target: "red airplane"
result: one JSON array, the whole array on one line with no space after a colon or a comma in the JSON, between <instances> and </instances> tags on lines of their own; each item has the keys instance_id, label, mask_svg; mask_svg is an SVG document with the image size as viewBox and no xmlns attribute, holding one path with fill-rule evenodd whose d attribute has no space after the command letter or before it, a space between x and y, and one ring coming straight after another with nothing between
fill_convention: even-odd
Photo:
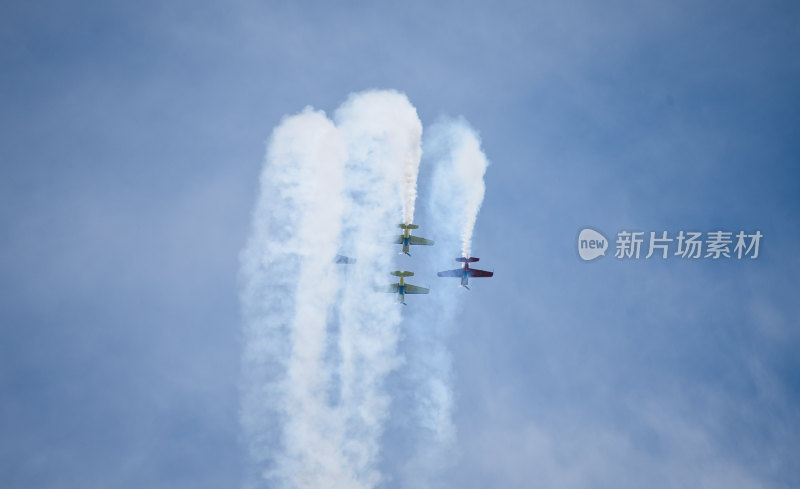
<instances>
[{"instance_id":1,"label":"red airplane","mask_svg":"<svg viewBox=\"0 0 800 489\"><path fill-rule=\"evenodd\" d=\"M493 277L493 272L469 268L469 263L479 261L479 258L473 257L458 257L455 261L463 263L462 268L458 269L439 272L436 274L440 277L460 277L461 281L460 286L462 286L469 290L468 282L470 277L480 278L481 277Z\"/></svg>"}]
</instances>

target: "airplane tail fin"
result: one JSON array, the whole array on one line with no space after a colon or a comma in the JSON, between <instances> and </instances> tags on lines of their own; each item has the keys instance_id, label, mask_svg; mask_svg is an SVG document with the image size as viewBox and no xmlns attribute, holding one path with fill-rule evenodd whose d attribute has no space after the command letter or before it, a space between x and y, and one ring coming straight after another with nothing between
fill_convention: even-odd
<instances>
[{"instance_id":1,"label":"airplane tail fin","mask_svg":"<svg viewBox=\"0 0 800 489\"><path fill-rule=\"evenodd\" d=\"M418 225L412 224L402 224L402 223L398 225L399 228L404 229L418 229L419 227Z\"/></svg>"},{"instance_id":2,"label":"airplane tail fin","mask_svg":"<svg viewBox=\"0 0 800 489\"><path fill-rule=\"evenodd\" d=\"M406 271L393 271L392 270L391 275L399 277L407 277L414 276L414 272Z\"/></svg>"},{"instance_id":3,"label":"airplane tail fin","mask_svg":"<svg viewBox=\"0 0 800 489\"><path fill-rule=\"evenodd\" d=\"M455 259L458 262L475 262L479 261L479 258L473 257L459 257Z\"/></svg>"}]
</instances>

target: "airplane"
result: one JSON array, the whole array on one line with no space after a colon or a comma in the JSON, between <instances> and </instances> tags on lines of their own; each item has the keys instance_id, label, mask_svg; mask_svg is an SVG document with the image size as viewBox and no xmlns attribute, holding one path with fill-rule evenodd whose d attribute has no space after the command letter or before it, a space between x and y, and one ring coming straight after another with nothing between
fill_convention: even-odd
<instances>
[{"instance_id":1,"label":"airplane","mask_svg":"<svg viewBox=\"0 0 800 489\"><path fill-rule=\"evenodd\" d=\"M409 277L414 275L414 273L409 271L392 271L391 275L399 277L399 282L395 284L392 284L381 290L389 293L398 293L398 301L404 305L408 305L405 302L405 294L429 294L429 289L405 283L404 278Z\"/></svg>"},{"instance_id":2,"label":"airplane","mask_svg":"<svg viewBox=\"0 0 800 489\"><path fill-rule=\"evenodd\" d=\"M460 257L455 259L458 262L463 262L462 268L458 269L439 272L436 274L440 277L460 277L461 281L460 286L462 286L469 290L469 284L468 286L469 277L473 277L477 278L482 277L493 277L493 272L484 271L484 270L473 269L469 267L469 263L479 261L479 258L471 257Z\"/></svg>"},{"instance_id":3,"label":"airplane","mask_svg":"<svg viewBox=\"0 0 800 489\"><path fill-rule=\"evenodd\" d=\"M434 241L410 235L410 229L419 229L419 225L409 224L400 224L397 226L403 230L403 234L395 238L394 243L402 245L402 252L398 254L404 254L411 256L409 251L410 245L425 245L430 246L434 244Z\"/></svg>"},{"instance_id":4,"label":"airplane","mask_svg":"<svg viewBox=\"0 0 800 489\"><path fill-rule=\"evenodd\" d=\"M352 258L344 255L337 254L334 260L334 263L339 264L349 264L356 263L356 258Z\"/></svg>"}]
</instances>

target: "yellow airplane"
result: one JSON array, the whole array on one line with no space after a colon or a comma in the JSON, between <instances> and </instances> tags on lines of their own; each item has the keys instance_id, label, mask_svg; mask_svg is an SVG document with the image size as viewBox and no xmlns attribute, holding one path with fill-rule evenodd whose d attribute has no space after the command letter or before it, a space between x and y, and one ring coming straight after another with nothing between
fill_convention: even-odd
<instances>
[{"instance_id":1,"label":"yellow airplane","mask_svg":"<svg viewBox=\"0 0 800 489\"><path fill-rule=\"evenodd\" d=\"M423 245L430 246L434 244L434 241L410 235L410 229L419 229L419 225L409 224L400 224L397 226L403 230L403 234L396 237L393 243L402 245L402 252L399 254L404 254L411 256L409 250L411 245Z\"/></svg>"},{"instance_id":2,"label":"yellow airplane","mask_svg":"<svg viewBox=\"0 0 800 489\"><path fill-rule=\"evenodd\" d=\"M391 275L399 277L398 283L392 284L382 290L389 293L398 293L398 301L404 305L408 305L405 302L405 294L429 294L429 289L405 283L404 278L414 275L414 273L409 271L392 271Z\"/></svg>"}]
</instances>

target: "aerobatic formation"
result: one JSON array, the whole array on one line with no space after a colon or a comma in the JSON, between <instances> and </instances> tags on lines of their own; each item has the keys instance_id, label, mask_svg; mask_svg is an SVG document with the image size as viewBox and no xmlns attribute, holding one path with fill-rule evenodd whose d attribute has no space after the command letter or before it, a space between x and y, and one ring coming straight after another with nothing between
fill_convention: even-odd
<instances>
[{"instance_id":1,"label":"aerobatic formation","mask_svg":"<svg viewBox=\"0 0 800 489\"><path fill-rule=\"evenodd\" d=\"M435 291L405 281L416 274L394 260L413 263L411 246L433 246L435 241L412 235L417 195L417 180L423 145L422 124L405 95L394 91L370 91L351 95L330 120L325 113L308 108L283 120L273 132L269 143L249 240L241 256L241 299L244 321L244 338L241 424L252 462L247 487L373 489L391 478L412 486L429 486L453 456L452 385L446 333L456 324L457 298L445 286ZM422 256L427 268L447 260L448 251L461 247L461 269L438 272L438 277L458 277L466 290L471 277L490 277L494 274L468 266L479 259L469 256L475 220L484 195L483 175L488 164L475 131L462 119L438 122L425 135L426 159L433 167L424 213L426 220L437 232L437 245ZM413 445L404 462L389 467L381 456L391 447L382 446L393 406L405 402L418 428L403 430ZM403 306L409 294L431 294L414 309L415 321L428 323L423 330L400 332ZM414 385L415 395L405 398L387 386L388 375L406 375ZM385 286L387 272L398 280ZM391 232L399 219L401 234ZM398 255L391 252L392 244L401 246Z\"/></svg>"},{"instance_id":2,"label":"aerobatic formation","mask_svg":"<svg viewBox=\"0 0 800 489\"><path fill-rule=\"evenodd\" d=\"M463 263L463 268L454 270L443 271L436 274L440 277L460 277L461 281L460 285L469 291L468 281L469 277L493 277L493 272L469 268L469 263L478 261L480 258L470 257L460 257L455 260ZM398 294L398 302L407 305L405 301L405 294L429 294L429 289L405 283L403 278L415 275L413 272L395 270L390 274L400 277L398 283L392 284L385 291ZM403 245L400 254L411 256L409 249L410 245L421 245L432 246L435 241L410 235L409 231L413 229L418 229L419 226L412 224L398 224L404 233L395 239L394 243Z\"/></svg>"}]
</instances>

